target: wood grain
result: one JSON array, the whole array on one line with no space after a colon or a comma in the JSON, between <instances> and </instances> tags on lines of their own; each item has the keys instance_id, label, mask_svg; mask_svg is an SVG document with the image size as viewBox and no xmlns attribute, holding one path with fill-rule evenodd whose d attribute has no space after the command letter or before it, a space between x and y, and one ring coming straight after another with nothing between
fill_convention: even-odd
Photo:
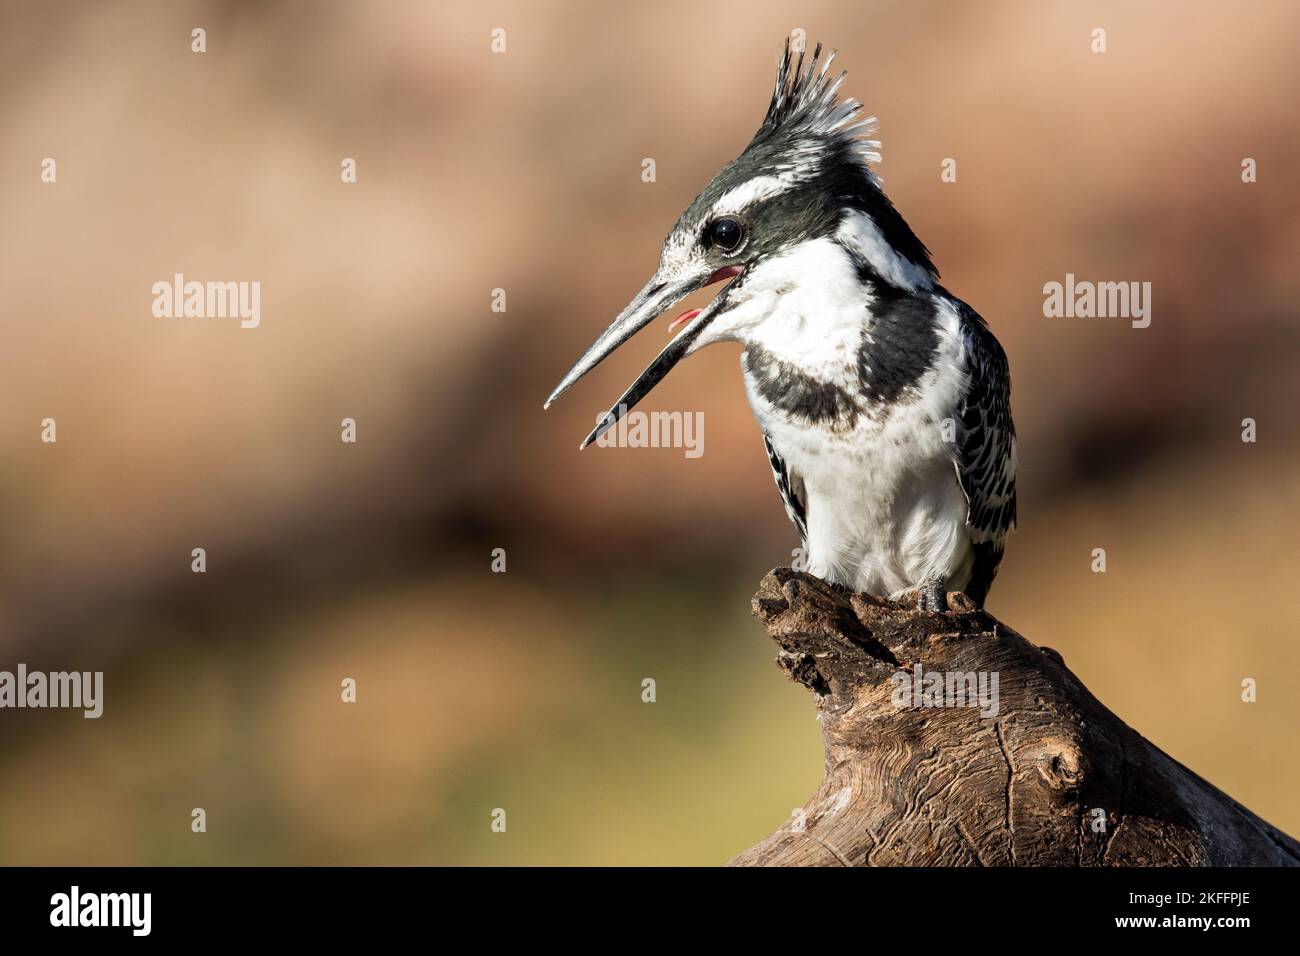
<instances>
[{"instance_id":1,"label":"wood grain","mask_svg":"<svg viewBox=\"0 0 1300 956\"><path fill-rule=\"evenodd\" d=\"M1131 866L1300 865L1300 845L1156 748L1102 705L1049 648L1037 647L956 592L948 596L952 612L930 612L837 588L807 574L780 567L765 577L753 602L754 611L780 649L777 661L789 677L813 691L823 732L826 770L820 788L789 823L730 862L734 865L873 866ZM987 689L997 674L997 706L919 706L900 692L919 664L923 673L984 675Z\"/></svg>"}]
</instances>

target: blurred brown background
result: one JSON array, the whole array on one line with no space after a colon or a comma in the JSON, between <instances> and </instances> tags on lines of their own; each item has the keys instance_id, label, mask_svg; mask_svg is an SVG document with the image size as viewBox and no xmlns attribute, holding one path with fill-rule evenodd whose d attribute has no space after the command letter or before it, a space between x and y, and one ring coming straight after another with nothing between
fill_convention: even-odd
<instances>
[{"instance_id":1,"label":"blurred brown background","mask_svg":"<svg viewBox=\"0 0 1300 956\"><path fill-rule=\"evenodd\" d=\"M105 715L0 710L0 863L719 863L780 825L820 779L820 740L810 700L781 676L747 604L761 575L795 546L742 392L735 350L709 349L676 370L644 407L705 412L705 455L688 461L679 449L576 449L580 437L664 341L668 315L543 415L542 397L651 272L666 229L715 170L744 147L766 108L776 52L792 28L838 48L849 92L880 118L887 191L934 253L946 285L988 318L1011 357L1021 454L1020 521L989 608L1032 640L1056 647L1100 699L1165 750L1278 826L1300 834L1300 652L1297 648L1298 332L1300 10L1292 4L706 2L645 5L545 2L7 4L0 16L0 668L105 670ZM262 282L262 325L151 316L151 284L180 272L190 279ZM1153 324L1042 317L1044 282L1079 279L1152 282ZM339 442L341 418L358 420L358 444ZM208 833L190 834L191 808L207 809ZM1259 703L1240 703L1242 678L1259 681ZM208 573L190 573L190 550L207 548ZM358 704L338 700L345 676L358 679ZM42 418L58 420L58 444L40 442ZM57 159L58 184L40 182L42 158ZM342 158L357 159L358 183L340 183ZM940 183L942 158L958 160L958 182ZM1258 420L1259 443L1241 442L1242 418ZM494 807L508 810L507 834L489 832ZM1109 573L1089 572L1095 547L1107 549ZM1242 158L1258 160L1259 182L1241 182ZM658 702L640 702L642 678L657 679ZM489 571L494 547L507 549L507 574ZM1107 53L1090 52L1092 28L1107 29ZM508 312L490 311L491 289L507 289ZM192 28L207 30L207 53L190 52ZM507 53L489 51L495 27L506 29ZM644 157L656 159L657 183L640 181Z\"/></svg>"}]
</instances>

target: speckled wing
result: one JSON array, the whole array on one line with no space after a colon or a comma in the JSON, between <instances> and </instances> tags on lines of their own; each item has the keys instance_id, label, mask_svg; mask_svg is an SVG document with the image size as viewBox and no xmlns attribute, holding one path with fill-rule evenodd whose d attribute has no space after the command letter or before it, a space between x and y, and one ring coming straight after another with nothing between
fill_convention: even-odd
<instances>
[{"instance_id":1,"label":"speckled wing","mask_svg":"<svg viewBox=\"0 0 1300 956\"><path fill-rule=\"evenodd\" d=\"M768 435L764 433L764 443L777 487L789 518L800 536L801 545L806 547L807 535L805 503L802 498L804 490L801 483L791 475L784 461L776 451Z\"/></svg>"},{"instance_id":2,"label":"speckled wing","mask_svg":"<svg viewBox=\"0 0 1300 956\"><path fill-rule=\"evenodd\" d=\"M1015 481L1017 464L1016 439L1009 403L1010 381L1008 362L1000 344L979 315L964 304L960 305L962 334L967 360L968 384L959 406L957 420L957 476L968 502L967 526L975 547L975 564L966 593L982 606L1002 557L1006 536L1015 528L1017 507Z\"/></svg>"}]
</instances>

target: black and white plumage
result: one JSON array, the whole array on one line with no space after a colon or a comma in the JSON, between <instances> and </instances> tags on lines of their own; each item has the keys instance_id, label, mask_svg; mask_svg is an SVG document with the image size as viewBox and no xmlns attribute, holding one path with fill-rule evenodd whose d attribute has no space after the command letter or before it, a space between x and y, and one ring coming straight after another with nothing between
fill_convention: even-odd
<instances>
[{"instance_id":1,"label":"black and white plumage","mask_svg":"<svg viewBox=\"0 0 1300 956\"><path fill-rule=\"evenodd\" d=\"M786 510L806 549L807 568L828 580L859 590L896 597L915 592L921 607L942 606L945 590L962 590L982 605L1016 519L1016 442L1009 404L1009 372L1004 352L981 316L942 287L928 251L885 195L868 163L879 161L879 142L861 138L875 126L857 101L836 96L846 74L832 77L819 45L808 62L787 44L767 114L751 143L706 186L667 235L656 274L557 387L548 404L644 325L691 292L722 279L731 279L706 308L683 316L684 327L613 407L584 447L643 397L682 358L715 341L741 344L744 382Z\"/></svg>"}]
</instances>

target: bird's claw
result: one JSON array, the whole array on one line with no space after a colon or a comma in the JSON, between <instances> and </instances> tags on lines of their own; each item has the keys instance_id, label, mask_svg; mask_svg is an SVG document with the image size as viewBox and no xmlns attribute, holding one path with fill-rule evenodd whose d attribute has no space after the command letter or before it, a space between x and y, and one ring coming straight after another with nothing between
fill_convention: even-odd
<instances>
[{"instance_id":1,"label":"bird's claw","mask_svg":"<svg viewBox=\"0 0 1300 956\"><path fill-rule=\"evenodd\" d=\"M916 604L917 610L928 611L945 611L949 610L947 599L945 582L939 580L924 582L917 590Z\"/></svg>"}]
</instances>

